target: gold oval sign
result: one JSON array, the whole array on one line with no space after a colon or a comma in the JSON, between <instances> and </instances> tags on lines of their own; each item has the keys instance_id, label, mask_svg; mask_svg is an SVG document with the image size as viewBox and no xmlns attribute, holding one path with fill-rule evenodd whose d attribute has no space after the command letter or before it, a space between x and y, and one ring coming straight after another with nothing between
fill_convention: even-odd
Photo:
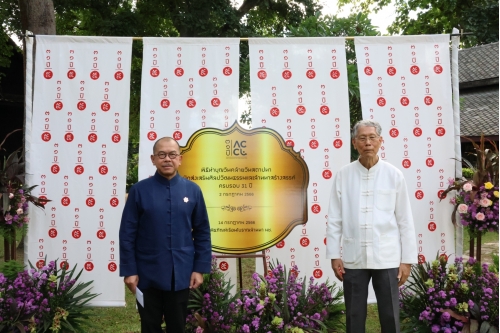
<instances>
[{"instance_id":1,"label":"gold oval sign","mask_svg":"<svg viewBox=\"0 0 500 333\"><path fill-rule=\"evenodd\" d=\"M180 175L198 184L202 189L207 207L211 228L212 248L215 252L236 254L251 253L263 250L277 244L287 236L294 227L307 222L307 190L309 179L309 173L306 163L292 147L287 147L283 139L276 131L266 128L248 130L242 129L236 121L231 128L224 130L210 128L199 130L192 135L185 146L180 149L184 162L179 169Z\"/></svg>"}]
</instances>

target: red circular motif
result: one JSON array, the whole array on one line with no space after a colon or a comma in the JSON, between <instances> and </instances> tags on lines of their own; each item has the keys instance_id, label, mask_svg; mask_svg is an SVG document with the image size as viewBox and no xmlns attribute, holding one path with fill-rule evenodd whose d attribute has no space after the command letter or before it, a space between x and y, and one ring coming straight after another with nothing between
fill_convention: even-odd
<instances>
[{"instance_id":1,"label":"red circular motif","mask_svg":"<svg viewBox=\"0 0 500 333\"><path fill-rule=\"evenodd\" d=\"M428 96L424 97L424 103L427 105L431 105L433 101L433 98L431 96Z\"/></svg>"},{"instance_id":2,"label":"red circular motif","mask_svg":"<svg viewBox=\"0 0 500 333\"><path fill-rule=\"evenodd\" d=\"M313 139L314 140L310 140L309 144L310 148L315 149L319 147L319 142L317 140Z\"/></svg>"},{"instance_id":3,"label":"red circular motif","mask_svg":"<svg viewBox=\"0 0 500 333\"><path fill-rule=\"evenodd\" d=\"M448 256L444 253L440 254L439 256L440 260L442 258L444 258L445 261L448 261Z\"/></svg>"},{"instance_id":4,"label":"red circular motif","mask_svg":"<svg viewBox=\"0 0 500 333\"><path fill-rule=\"evenodd\" d=\"M444 194L444 190L439 190L437 194L438 198L443 199L447 197L447 194Z\"/></svg>"},{"instance_id":5,"label":"red circular motif","mask_svg":"<svg viewBox=\"0 0 500 333\"><path fill-rule=\"evenodd\" d=\"M194 108L196 105L196 101L193 99L188 99L186 103L187 107L192 108Z\"/></svg>"},{"instance_id":6,"label":"red circular motif","mask_svg":"<svg viewBox=\"0 0 500 333\"><path fill-rule=\"evenodd\" d=\"M151 141L152 141L156 140L157 136L156 132L152 131L147 134L147 138Z\"/></svg>"},{"instance_id":7,"label":"red circular motif","mask_svg":"<svg viewBox=\"0 0 500 333\"><path fill-rule=\"evenodd\" d=\"M444 136L446 132L444 128L442 127L438 127L435 132L437 136Z\"/></svg>"},{"instance_id":8,"label":"red circular motif","mask_svg":"<svg viewBox=\"0 0 500 333\"><path fill-rule=\"evenodd\" d=\"M328 244L327 243L327 239L325 236L324 241L324 245Z\"/></svg>"},{"instance_id":9,"label":"red circular motif","mask_svg":"<svg viewBox=\"0 0 500 333\"><path fill-rule=\"evenodd\" d=\"M220 102L221 103L219 98L213 98L211 101L211 105L214 107L216 107L220 106Z\"/></svg>"},{"instance_id":10,"label":"red circular motif","mask_svg":"<svg viewBox=\"0 0 500 333\"><path fill-rule=\"evenodd\" d=\"M83 101L79 101L77 104L77 109L81 111L85 110L86 108L86 103Z\"/></svg>"},{"instance_id":11,"label":"red circular motif","mask_svg":"<svg viewBox=\"0 0 500 333\"><path fill-rule=\"evenodd\" d=\"M117 207L119 205L119 201L118 198L111 198L110 201L110 205L113 207Z\"/></svg>"},{"instance_id":12,"label":"red circular motif","mask_svg":"<svg viewBox=\"0 0 500 333\"><path fill-rule=\"evenodd\" d=\"M422 129L418 127L415 127L413 131L413 133L416 137L420 137L422 134Z\"/></svg>"},{"instance_id":13,"label":"red circular motif","mask_svg":"<svg viewBox=\"0 0 500 333\"><path fill-rule=\"evenodd\" d=\"M45 261L43 260L38 260L36 264L36 267L39 269L43 268L45 264Z\"/></svg>"},{"instance_id":14,"label":"red circular motif","mask_svg":"<svg viewBox=\"0 0 500 333\"><path fill-rule=\"evenodd\" d=\"M270 109L270 112L271 116L275 117L279 116L280 112L279 108L275 107L274 107Z\"/></svg>"},{"instance_id":15,"label":"red circular motif","mask_svg":"<svg viewBox=\"0 0 500 333\"><path fill-rule=\"evenodd\" d=\"M420 200L423 199L424 195L424 192L421 190L417 190L415 193L415 195L416 199Z\"/></svg>"},{"instance_id":16,"label":"red circular motif","mask_svg":"<svg viewBox=\"0 0 500 333\"><path fill-rule=\"evenodd\" d=\"M320 113L324 115L325 115L329 114L330 110L328 106L324 105L320 107Z\"/></svg>"},{"instance_id":17,"label":"red circular motif","mask_svg":"<svg viewBox=\"0 0 500 333\"><path fill-rule=\"evenodd\" d=\"M91 262L86 262L84 265L85 270L88 271L92 271L94 268L94 264Z\"/></svg>"},{"instance_id":18,"label":"red circular motif","mask_svg":"<svg viewBox=\"0 0 500 333\"><path fill-rule=\"evenodd\" d=\"M286 146L290 147L294 147L294 141L292 140L288 140L284 143L286 143Z\"/></svg>"},{"instance_id":19,"label":"red circular motif","mask_svg":"<svg viewBox=\"0 0 500 333\"><path fill-rule=\"evenodd\" d=\"M176 140L178 140L182 139L182 132L178 131L176 131L174 132L172 137Z\"/></svg>"},{"instance_id":20,"label":"red circular motif","mask_svg":"<svg viewBox=\"0 0 500 333\"><path fill-rule=\"evenodd\" d=\"M76 239L79 239L81 236L81 231L78 229L74 229L72 232L72 237Z\"/></svg>"},{"instance_id":21,"label":"red circular motif","mask_svg":"<svg viewBox=\"0 0 500 333\"><path fill-rule=\"evenodd\" d=\"M76 167L75 165L74 172L79 175L84 173L84 167L81 165L77 165Z\"/></svg>"},{"instance_id":22,"label":"red circular motif","mask_svg":"<svg viewBox=\"0 0 500 333\"><path fill-rule=\"evenodd\" d=\"M110 109L110 103L106 102L103 102L101 105L101 110L105 112L109 111Z\"/></svg>"},{"instance_id":23,"label":"red circular motif","mask_svg":"<svg viewBox=\"0 0 500 333\"><path fill-rule=\"evenodd\" d=\"M50 70L46 70L43 75L45 79L51 79L53 76L53 72Z\"/></svg>"},{"instance_id":24,"label":"red circular motif","mask_svg":"<svg viewBox=\"0 0 500 333\"><path fill-rule=\"evenodd\" d=\"M224 67L223 70L223 74L226 76L230 76L232 74L232 70L231 67Z\"/></svg>"},{"instance_id":25,"label":"red circular motif","mask_svg":"<svg viewBox=\"0 0 500 333\"><path fill-rule=\"evenodd\" d=\"M410 70L411 74L415 75L419 74L420 69L419 68L418 66L414 65L415 66L411 66Z\"/></svg>"},{"instance_id":26,"label":"red circular motif","mask_svg":"<svg viewBox=\"0 0 500 333\"><path fill-rule=\"evenodd\" d=\"M91 198L87 198L86 201L86 205L89 207L93 207L95 204L95 199L90 197Z\"/></svg>"},{"instance_id":27,"label":"red circular motif","mask_svg":"<svg viewBox=\"0 0 500 333\"><path fill-rule=\"evenodd\" d=\"M315 269L313 272L313 274L314 278L318 279L322 277L323 274L321 269Z\"/></svg>"},{"instance_id":28,"label":"red circular motif","mask_svg":"<svg viewBox=\"0 0 500 333\"><path fill-rule=\"evenodd\" d=\"M168 108L170 105L170 101L168 99L165 99L161 100L160 104L162 108Z\"/></svg>"},{"instance_id":29,"label":"red circular motif","mask_svg":"<svg viewBox=\"0 0 500 333\"><path fill-rule=\"evenodd\" d=\"M124 77L124 76L123 72L119 71L117 71L116 73L115 71L114 78L119 81L123 79Z\"/></svg>"},{"instance_id":30,"label":"red circular motif","mask_svg":"<svg viewBox=\"0 0 500 333\"><path fill-rule=\"evenodd\" d=\"M434 222L430 222L429 224L428 222L428 230L432 232L436 230L436 224Z\"/></svg>"},{"instance_id":31,"label":"red circular motif","mask_svg":"<svg viewBox=\"0 0 500 333\"><path fill-rule=\"evenodd\" d=\"M54 228L52 228L48 230L48 234L50 238L54 238L57 237L58 233L56 229Z\"/></svg>"},{"instance_id":32,"label":"red circular motif","mask_svg":"<svg viewBox=\"0 0 500 333\"><path fill-rule=\"evenodd\" d=\"M225 261L221 261L219 264L219 269L222 271L227 271L229 268L229 264Z\"/></svg>"},{"instance_id":33,"label":"red circular motif","mask_svg":"<svg viewBox=\"0 0 500 333\"><path fill-rule=\"evenodd\" d=\"M92 143L96 142L98 138L97 135L98 134L92 133L88 135L88 141Z\"/></svg>"},{"instance_id":34,"label":"red circular motif","mask_svg":"<svg viewBox=\"0 0 500 333\"><path fill-rule=\"evenodd\" d=\"M387 74L391 76L394 76L395 75L397 71L396 72L396 68L391 66L392 67L388 67L387 70Z\"/></svg>"},{"instance_id":35,"label":"red circular motif","mask_svg":"<svg viewBox=\"0 0 500 333\"><path fill-rule=\"evenodd\" d=\"M284 70L282 73L282 77L286 80L290 79L292 76L292 72L289 70Z\"/></svg>"},{"instance_id":36,"label":"red circular motif","mask_svg":"<svg viewBox=\"0 0 500 333\"><path fill-rule=\"evenodd\" d=\"M108 172L108 167L104 165L103 165L99 167L98 170L101 175L106 175Z\"/></svg>"},{"instance_id":37,"label":"red circular motif","mask_svg":"<svg viewBox=\"0 0 500 333\"><path fill-rule=\"evenodd\" d=\"M311 207L312 212L316 214L320 213L321 209L320 205L316 204L313 204Z\"/></svg>"},{"instance_id":38,"label":"red circular motif","mask_svg":"<svg viewBox=\"0 0 500 333\"><path fill-rule=\"evenodd\" d=\"M259 79L263 80L264 79L267 77L267 74L265 70L261 70L259 71L258 71L257 75Z\"/></svg>"},{"instance_id":39,"label":"red circular motif","mask_svg":"<svg viewBox=\"0 0 500 333\"><path fill-rule=\"evenodd\" d=\"M179 77L182 77L184 75L184 71L183 68L177 68L174 70L174 74Z\"/></svg>"},{"instance_id":40,"label":"red circular motif","mask_svg":"<svg viewBox=\"0 0 500 333\"><path fill-rule=\"evenodd\" d=\"M386 105L386 101L385 98L381 97L380 96L377 100L377 105L381 106L385 106Z\"/></svg>"},{"instance_id":41,"label":"red circular motif","mask_svg":"<svg viewBox=\"0 0 500 333\"><path fill-rule=\"evenodd\" d=\"M157 68L152 68L150 71L150 75L153 77L158 77L160 73L159 69Z\"/></svg>"},{"instance_id":42,"label":"red circular motif","mask_svg":"<svg viewBox=\"0 0 500 333\"><path fill-rule=\"evenodd\" d=\"M426 164L429 168L430 167L434 166L434 162L433 158L427 158L426 160Z\"/></svg>"},{"instance_id":43,"label":"red circular motif","mask_svg":"<svg viewBox=\"0 0 500 333\"><path fill-rule=\"evenodd\" d=\"M297 114L301 115L305 114L306 110L305 106L300 105L298 106L297 106L296 110Z\"/></svg>"},{"instance_id":44,"label":"red circular motif","mask_svg":"<svg viewBox=\"0 0 500 333\"><path fill-rule=\"evenodd\" d=\"M51 171L53 174L57 174L60 170L60 169L59 165L55 164L51 166Z\"/></svg>"},{"instance_id":45,"label":"red circular motif","mask_svg":"<svg viewBox=\"0 0 500 333\"><path fill-rule=\"evenodd\" d=\"M419 254L418 257L418 264L424 264L426 261L425 256L421 254Z\"/></svg>"},{"instance_id":46,"label":"red circular motif","mask_svg":"<svg viewBox=\"0 0 500 333\"><path fill-rule=\"evenodd\" d=\"M402 162L402 166L405 168L410 168L411 166L411 161L408 159L404 159Z\"/></svg>"},{"instance_id":47,"label":"red circular motif","mask_svg":"<svg viewBox=\"0 0 500 333\"><path fill-rule=\"evenodd\" d=\"M43 141L47 142L50 141L51 137L51 134L49 132L45 132L43 133L42 133L41 137Z\"/></svg>"},{"instance_id":48,"label":"red circular motif","mask_svg":"<svg viewBox=\"0 0 500 333\"><path fill-rule=\"evenodd\" d=\"M300 240L300 244L302 247L306 247L310 245L310 240L306 237L302 237Z\"/></svg>"},{"instance_id":49,"label":"red circular motif","mask_svg":"<svg viewBox=\"0 0 500 333\"><path fill-rule=\"evenodd\" d=\"M39 196L39 199L45 200L48 198L45 196ZM47 201L41 201L40 204L44 206L47 204Z\"/></svg>"},{"instance_id":50,"label":"red circular motif","mask_svg":"<svg viewBox=\"0 0 500 333\"><path fill-rule=\"evenodd\" d=\"M76 72L73 70L69 70L67 73L67 77L70 79L74 79L76 76Z\"/></svg>"},{"instance_id":51,"label":"red circular motif","mask_svg":"<svg viewBox=\"0 0 500 333\"><path fill-rule=\"evenodd\" d=\"M340 76L340 72L337 70L332 70L330 73L331 78L334 79L338 79Z\"/></svg>"},{"instance_id":52,"label":"red circular motif","mask_svg":"<svg viewBox=\"0 0 500 333\"><path fill-rule=\"evenodd\" d=\"M285 241L283 240L278 243L276 245L277 248L283 248L285 245Z\"/></svg>"},{"instance_id":53,"label":"red circular motif","mask_svg":"<svg viewBox=\"0 0 500 333\"><path fill-rule=\"evenodd\" d=\"M63 103L59 101L58 101L54 103L54 109L58 111L62 109L63 107Z\"/></svg>"},{"instance_id":54,"label":"red circular motif","mask_svg":"<svg viewBox=\"0 0 500 333\"><path fill-rule=\"evenodd\" d=\"M332 172L329 170L324 170L322 173L323 178L326 179L330 179L332 176Z\"/></svg>"},{"instance_id":55,"label":"red circular motif","mask_svg":"<svg viewBox=\"0 0 500 333\"><path fill-rule=\"evenodd\" d=\"M66 133L64 137L65 141L68 142L72 142L74 139L74 135L71 133Z\"/></svg>"},{"instance_id":56,"label":"red circular motif","mask_svg":"<svg viewBox=\"0 0 500 333\"><path fill-rule=\"evenodd\" d=\"M112 137L112 142L116 143L120 142L121 138L120 134L113 134Z\"/></svg>"},{"instance_id":57,"label":"red circular motif","mask_svg":"<svg viewBox=\"0 0 500 333\"><path fill-rule=\"evenodd\" d=\"M389 130L389 132L390 136L394 138L398 137L399 133L399 130L395 128L393 128Z\"/></svg>"},{"instance_id":58,"label":"red circular motif","mask_svg":"<svg viewBox=\"0 0 500 333\"><path fill-rule=\"evenodd\" d=\"M306 75L306 77L310 79L314 79L316 75L315 71L313 70L307 70Z\"/></svg>"},{"instance_id":59,"label":"red circular motif","mask_svg":"<svg viewBox=\"0 0 500 333\"><path fill-rule=\"evenodd\" d=\"M116 263L112 262L108 264L108 270L112 272L115 272L117 270L117 266Z\"/></svg>"},{"instance_id":60,"label":"red circular motif","mask_svg":"<svg viewBox=\"0 0 500 333\"><path fill-rule=\"evenodd\" d=\"M435 65L434 68L434 72L437 74L441 74L443 71L443 69L441 65Z\"/></svg>"},{"instance_id":61,"label":"red circular motif","mask_svg":"<svg viewBox=\"0 0 500 333\"><path fill-rule=\"evenodd\" d=\"M71 202L70 198L65 196L66 197L62 197L61 200L61 204L64 206L69 206Z\"/></svg>"},{"instance_id":62,"label":"red circular motif","mask_svg":"<svg viewBox=\"0 0 500 333\"><path fill-rule=\"evenodd\" d=\"M344 142L340 139L337 139L333 141L333 146L338 149L342 147L343 143Z\"/></svg>"},{"instance_id":63,"label":"red circular motif","mask_svg":"<svg viewBox=\"0 0 500 333\"><path fill-rule=\"evenodd\" d=\"M410 102L409 98L407 97L402 97L400 100L401 105L406 106L408 106Z\"/></svg>"},{"instance_id":64,"label":"red circular motif","mask_svg":"<svg viewBox=\"0 0 500 333\"><path fill-rule=\"evenodd\" d=\"M208 73L208 69L203 67L204 68L200 68L199 70L199 74L201 77L205 77Z\"/></svg>"},{"instance_id":65,"label":"red circular motif","mask_svg":"<svg viewBox=\"0 0 500 333\"><path fill-rule=\"evenodd\" d=\"M369 66L368 66L364 68L364 73L369 76L373 74L373 69Z\"/></svg>"},{"instance_id":66,"label":"red circular motif","mask_svg":"<svg viewBox=\"0 0 500 333\"><path fill-rule=\"evenodd\" d=\"M63 269L68 270L69 268L70 267L68 262L66 261L62 261L60 264L60 268Z\"/></svg>"},{"instance_id":67,"label":"red circular motif","mask_svg":"<svg viewBox=\"0 0 500 333\"><path fill-rule=\"evenodd\" d=\"M97 238L100 239L104 239L106 238L106 234L105 230L98 230L96 236L97 234Z\"/></svg>"},{"instance_id":68,"label":"red circular motif","mask_svg":"<svg viewBox=\"0 0 500 333\"><path fill-rule=\"evenodd\" d=\"M95 80L99 79L100 75L98 71L92 71L90 74L90 78L94 80Z\"/></svg>"}]
</instances>

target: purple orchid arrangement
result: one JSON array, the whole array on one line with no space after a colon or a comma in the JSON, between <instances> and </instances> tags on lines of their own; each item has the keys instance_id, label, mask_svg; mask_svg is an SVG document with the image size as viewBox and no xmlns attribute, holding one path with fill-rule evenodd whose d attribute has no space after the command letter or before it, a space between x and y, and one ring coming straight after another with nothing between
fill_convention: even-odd
<instances>
[{"instance_id":1,"label":"purple orchid arrangement","mask_svg":"<svg viewBox=\"0 0 500 333\"><path fill-rule=\"evenodd\" d=\"M453 264L448 264L447 257L443 255L431 263L426 263L412 268L410 283L400 288L401 326L409 332L431 332L435 333L442 332L446 333L459 332L475 332L479 329L483 332L498 332L498 276L494 273L489 271L487 263L482 266L472 258L463 265L461 258L457 258Z\"/></svg>"}]
</instances>

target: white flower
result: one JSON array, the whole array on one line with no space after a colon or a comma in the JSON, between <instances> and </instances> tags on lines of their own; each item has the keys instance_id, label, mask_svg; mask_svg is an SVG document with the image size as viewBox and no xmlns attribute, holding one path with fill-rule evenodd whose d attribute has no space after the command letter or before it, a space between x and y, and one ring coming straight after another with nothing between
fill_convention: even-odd
<instances>
[{"instance_id":1,"label":"white flower","mask_svg":"<svg viewBox=\"0 0 500 333\"><path fill-rule=\"evenodd\" d=\"M24 212L22 208L20 208L16 210L16 213L19 215L23 214L23 212Z\"/></svg>"},{"instance_id":2,"label":"white flower","mask_svg":"<svg viewBox=\"0 0 500 333\"><path fill-rule=\"evenodd\" d=\"M470 192L472 189L472 185L471 183L467 183L463 185L463 190L467 192Z\"/></svg>"},{"instance_id":3,"label":"white flower","mask_svg":"<svg viewBox=\"0 0 500 333\"><path fill-rule=\"evenodd\" d=\"M9 199L11 199L15 196L14 195L13 193L9 193Z\"/></svg>"},{"instance_id":4,"label":"white flower","mask_svg":"<svg viewBox=\"0 0 500 333\"><path fill-rule=\"evenodd\" d=\"M464 214L467 213L468 210L468 206L465 204L460 204L458 207L458 211L460 214Z\"/></svg>"}]
</instances>

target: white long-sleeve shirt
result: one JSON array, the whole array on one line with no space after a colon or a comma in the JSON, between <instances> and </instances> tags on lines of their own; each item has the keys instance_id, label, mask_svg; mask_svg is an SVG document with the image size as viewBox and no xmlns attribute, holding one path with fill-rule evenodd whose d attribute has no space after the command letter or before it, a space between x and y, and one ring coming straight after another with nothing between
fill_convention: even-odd
<instances>
[{"instance_id":1,"label":"white long-sleeve shirt","mask_svg":"<svg viewBox=\"0 0 500 333\"><path fill-rule=\"evenodd\" d=\"M372 168L366 169L359 161L355 161L345 166L339 170L334 179L330 199L327 228L327 235L326 258L331 259L342 258L345 268L356 269L377 269L396 268L402 263L418 263L416 239L412 214L405 180L400 170L390 164L380 160Z\"/></svg>"}]
</instances>

